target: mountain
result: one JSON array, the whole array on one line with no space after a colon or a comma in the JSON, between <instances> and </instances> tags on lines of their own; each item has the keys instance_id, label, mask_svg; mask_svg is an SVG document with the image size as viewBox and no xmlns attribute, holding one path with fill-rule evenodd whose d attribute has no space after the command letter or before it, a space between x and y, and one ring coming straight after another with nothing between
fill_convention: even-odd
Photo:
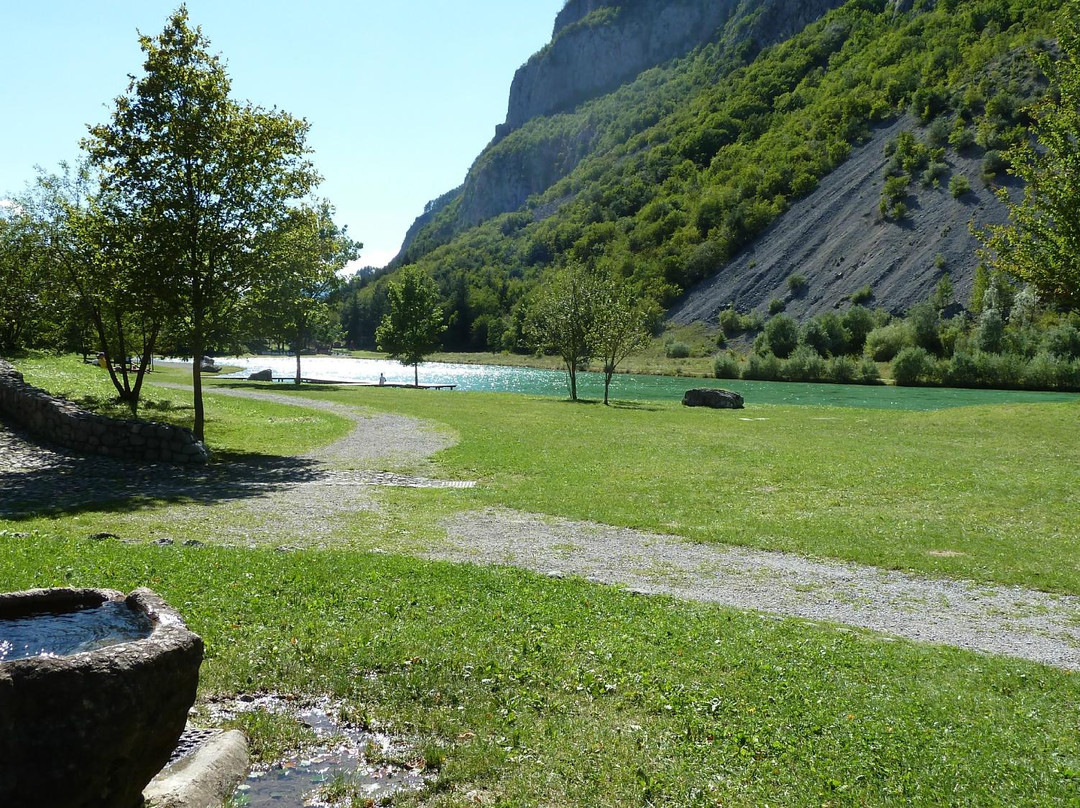
<instances>
[{"instance_id":1,"label":"mountain","mask_svg":"<svg viewBox=\"0 0 1080 808\"><path fill-rule=\"evenodd\" d=\"M786 277L799 273L808 279L806 294L788 299L789 312L804 316L838 306L868 285L876 305L902 311L948 271L963 300L977 261L968 222L1000 220L1004 211L992 193L1006 178L999 151L1026 134L1025 106L1045 86L1031 56L1051 47L1052 22L1062 0L807 0L612 0L570 0L557 18L551 42L516 72L506 118L461 185L428 205L391 267L418 262L437 278L452 319L445 343L450 349L517 349L529 292L552 268L572 260L619 272L639 293L657 298L677 321L714 321L719 307L764 308L786 295ZM367 344L385 305L384 278L356 289L347 326L353 344ZM963 176L971 191L954 194L949 188Z\"/></svg>"}]
</instances>

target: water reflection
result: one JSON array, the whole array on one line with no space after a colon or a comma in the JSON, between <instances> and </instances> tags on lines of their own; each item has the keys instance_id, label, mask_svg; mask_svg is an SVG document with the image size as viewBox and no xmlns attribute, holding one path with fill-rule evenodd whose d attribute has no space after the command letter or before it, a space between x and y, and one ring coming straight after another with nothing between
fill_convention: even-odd
<instances>
[{"instance_id":1,"label":"water reflection","mask_svg":"<svg viewBox=\"0 0 1080 808\"><path fill-rule=\"evenodd\" d=\"M94 650L116 644L149 637L152 632L152 624L145 614L130 608L125 602L105 601L102 606L58 613L41 613L18 618L0 619L0 662L39 656L61 656Z\"/></svg>"}]
</instances>

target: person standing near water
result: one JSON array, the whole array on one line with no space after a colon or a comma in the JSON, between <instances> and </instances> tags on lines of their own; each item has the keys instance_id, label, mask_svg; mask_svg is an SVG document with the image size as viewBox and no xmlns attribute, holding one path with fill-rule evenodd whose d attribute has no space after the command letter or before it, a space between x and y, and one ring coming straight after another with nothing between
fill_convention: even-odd
<instances>
[{"instance_id":1,"label":"person standing near water","mask_svg":"<svg viewBox=\"0 0 1080 808\"><path fill-rule=\"evenodd\" d=\"M385 385L386 381L384 374L381 371L380 374L378 383L380 386Z\"/></svg>"}]
</instances>

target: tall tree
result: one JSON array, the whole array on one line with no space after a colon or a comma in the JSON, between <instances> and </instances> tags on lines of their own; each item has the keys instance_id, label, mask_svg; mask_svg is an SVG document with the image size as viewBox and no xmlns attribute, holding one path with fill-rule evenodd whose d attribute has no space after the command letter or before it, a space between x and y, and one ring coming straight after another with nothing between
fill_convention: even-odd
<instances>
[{"instance_id":1,"label":"tall tree","mask_svg":"<svg viewBox=\"0 0 1080 808\"><path fill-rule=\"evenodd\" d=\"M337 308L330 299L339 286L338 271L356 257L362 245L349 239L344 228L339 228L333 221L333 208L325 201L313 207L305 205L292 210L278 228L266 236L266 259L274 270L250 296L253 319L262 334L282 339L290 345L296 357L295 384L301 383L301 352L311 342L330 337L341 329Z\"/></svg>"},{"instance_id":2,"label":"tall tree","mask_svg":"<svg viewBox=\"0 0 1080 808\"><path fill-rule=\"evenodd\" d=\"M1034 142L1024 141L1006 153L1012 173L1024 180L1026 185L1022 202L1011 206L1009 223L990 228L984 239L987 248L985 256L991 265L1033 285L1045 298L1072 308L1080 306L1080 10L1075 2L1063 3L1059 25L1060 56L1040 55L1039 65L1050 79L1051 87L1045 98L1034 109L1032 129Z\"/></svg>"},{"instance_id":3,"label":"tall tree","mask_svg":"<svg viewBox=\"0 0 1080 808\"><path fill-rule=\"evenodd\" d=\"M424 357L438 346L440 336L446 329L442 310L439 304L439 290L433 279L419 267L409 266L400 272L397 279L388 284L389 311L385 316L376 332L378 348L405 365L412 365L414 370L414 385L418 387L418 365Z\"/></svg>"},{"instance_id":4,"label":"tall tree","mask_svg":"<svg viewBox=\"0 0 1080 808\"><path fill-rule=\"evenodd\" d=\"M306 154L307 123L275 109L269 111L232 100L230 81L220 57L211 53L200 28L191 28L186 7L180 6L157 37L140 36L140 46L145 54L144 75L130 81L127 94L117 98L110 123L93 126L83 145L103 174L102 190L109 203L108 216L139 222L141 235L153 260L142 265L143 272L177 319L180 336L193 359L194 433L202 441L205 419L199 362L208 345L234 328L244 293L256 286L269 267L259 259L260 236L276 227L287 214L289 200L305 197L320 181Z\"/></svg>"},{"instance_id":5,"label":"tall tree","mask_svg":"<svg viewBox=\"0 0 1080 808\"><path fill-rule=\"evenodd\" d=\"M538 351L553 352L560 356L567 372L570 400L577 401L577 372L592 356L595 341L593 335L602 286L597 275L580 265L573 265L558 272L538 291L530 307L527 328L534 346Z\"/></svg>"}]
</instances>

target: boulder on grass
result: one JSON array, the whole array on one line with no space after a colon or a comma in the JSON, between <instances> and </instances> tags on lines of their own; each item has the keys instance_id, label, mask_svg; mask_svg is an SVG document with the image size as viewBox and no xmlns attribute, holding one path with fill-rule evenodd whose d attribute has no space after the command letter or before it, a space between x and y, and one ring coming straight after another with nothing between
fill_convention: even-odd
<instances>
[{"instance_id":1,"label":"boulder on grass","mask_svg":"<svg viewBox=\"0 0 1080 808\"><path fill-rule=\"evenodd\" d=\"M254 381L273 381L273 373L272 369L264 369L250 374L247 379Z\"/></svg>"},{"instance_id":2,"label":"boulder on grass","mask_svg":"<svg viewBox=\"0 0 1080 808\"><path fill-rule=\"evenodd\" d=\"M696 388L685 391L682 403L686 406L697 406L721 409L742 409L744 405L743 397L737 393L721 389L711 388Z\"/></svg>"}]
</instances>

